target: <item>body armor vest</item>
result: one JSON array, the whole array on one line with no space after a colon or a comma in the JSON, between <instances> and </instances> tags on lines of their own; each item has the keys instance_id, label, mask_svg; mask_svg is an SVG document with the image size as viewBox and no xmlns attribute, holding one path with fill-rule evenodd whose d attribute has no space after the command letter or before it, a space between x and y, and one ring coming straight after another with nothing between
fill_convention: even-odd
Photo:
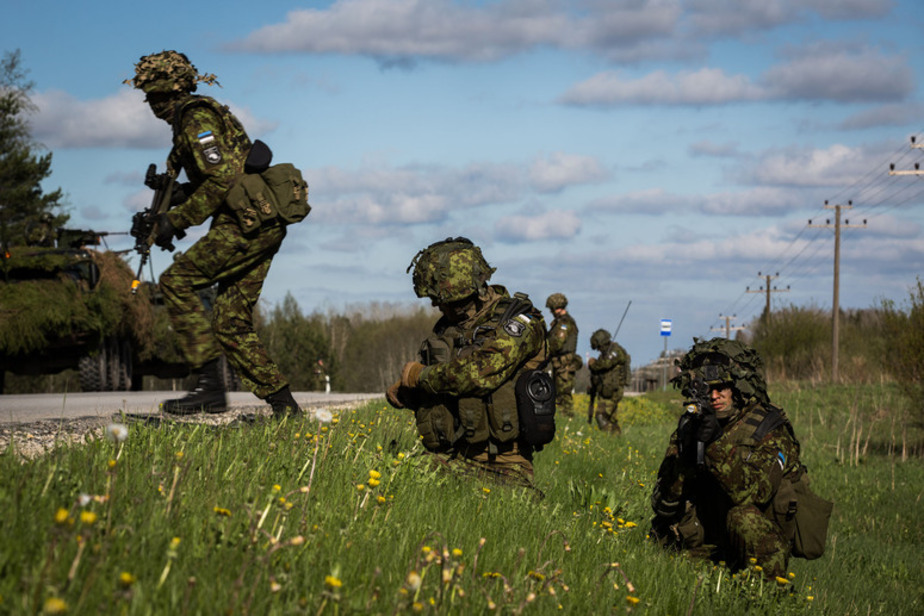
<instances>
[{"instance_id":1,"label":"body armor vest","mask_svg":"<svg viewBox=\"0 0 924 616\"><path fill-rule=\"evenodd\" d=\"M520 375L539 366L544 359L544 353L540 352L528 361L498 388L489 394L479 397L459 397L443 394L427 396L418 407L415 413L417 426L424 446L430 451L447 451L461 444L477 445L487 443L489 451L496 450L497 445L511 443L520 435L515 385ZM497 328L517 315L533 311L535 318L542 318L529 301L517 294L513 297L501 299L494 305L488 318L465 329L451 325L436 331L422 343L420 351L421 362L428 366L469 356L497 335Z\"/></svg>"}]
</instances>

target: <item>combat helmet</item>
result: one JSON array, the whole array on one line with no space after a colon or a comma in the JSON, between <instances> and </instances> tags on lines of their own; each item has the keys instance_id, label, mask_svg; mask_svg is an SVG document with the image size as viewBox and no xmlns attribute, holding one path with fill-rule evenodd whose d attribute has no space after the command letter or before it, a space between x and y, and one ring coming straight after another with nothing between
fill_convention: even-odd
<instances>
[{"instance_id":1,"label":"combat helmet","mask_svg":"<svg viewBox=\"0 0 924 616\"><path fill-rule=\"evenodd\" d=\"M566 308L568 301L565 295L561 293L552 293L547 299L546 303L546 307L552 310L561 309Z\"/></svg>"},{"instance_id":2,"label":"combat helmet","mask_svg":"<svg viewBox=\"0 0 924 616\"><path fill-rule=\"evenodd\" d=\"M196 68L189 60L185 54L171 50L166 50L158 53L142 56L135 66L135 76L122 82L142 90L147 94L154 93L190 93L195 91L199 82L214 85L218 84L217 77L213 74L199 74Z\"/></svg>"},{"instance_id":3,"label":"combat helmet","mask_svg":"<svg viewBox=\"0 0 924 616\"><path fill-rule=\"evenodd\" d=\"M763 372L762 360L756 350L739 341L717 337L709 340L695 338L692 348L680 360L674 361L680 370L680 374L671 380L675 387L679 387L684 395L690 397L692 393L692 383L695 378L700 377L710 386L728 383L740 398L739 403L747 403L752 397L764 404L769 403Z\"/></svg>"},{"instance_id":4,"label":"combat helmet","mask_svg":"<svg viewBox=\"0 0 924 616\"><path fill-rule=\"evenodd\" d=\"M413 267L413 280L415 293L419 297L428 297L436 303L445 304L461 300L474 294L488 281L495 270L485 260L480 249L465 237L455 237L434 243L417 253L406 270L410 272Z\"/></svg>"},{"instance_id":5,"label":"combat helmet","mask_svg":"<svg viewBox=\"0 0 924 616\"><path fill-rule=\"evenodd\" d=\"M611 335L606 329L598 329L592 334L590 340L592 350L603 350L611 341Z\"/></svg>"}]
</instances>

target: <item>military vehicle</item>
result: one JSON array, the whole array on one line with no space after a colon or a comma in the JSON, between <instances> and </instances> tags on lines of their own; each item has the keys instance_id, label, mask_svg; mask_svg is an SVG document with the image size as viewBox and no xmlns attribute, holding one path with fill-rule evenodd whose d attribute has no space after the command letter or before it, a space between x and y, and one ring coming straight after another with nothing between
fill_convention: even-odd
<instances>
[{"instance_id":1,"label":"military vehicle","mask_svg":"<svg viewBox=\"0 0 924 616\"><path fill-rule=\"evenodd\" d=\"M0 393L5 372L26 375L54 374L66 369L78 369L81 389L85 391L115 391L141 388L143 375L152 375L162 378L181 378L189 374L155 285L146 282L132 292L134 274L120 253L95 248L106 234L89 231L58 229L54 241L44 241L39 245L10 246L0 253Z\"/></svg>"}]
</instances>

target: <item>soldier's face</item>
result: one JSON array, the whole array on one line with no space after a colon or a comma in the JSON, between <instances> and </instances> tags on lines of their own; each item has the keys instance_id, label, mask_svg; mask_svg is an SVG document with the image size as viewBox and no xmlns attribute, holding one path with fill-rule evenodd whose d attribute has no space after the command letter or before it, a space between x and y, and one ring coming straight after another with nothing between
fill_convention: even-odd
<instances>
[{"instance_id":1,"label":"soldier's face","mask_svg":"<svg viewBox=\"0 0 924 616\"><path fill-rule=\"evenodd\" d=\"M719 418L727 417L733 409L733 395L731 387L727 385L719 385L710 388L710 397L712 409Z\"/></svg>"},{"instance_id":2,"label":"soldier's face","mask_svg":"<svg viewBox=\"0 0 924 616\"><path fill-rule=\"evenodd\" d=\"M439 303L434 303L446 319L451 323L461 323L473 315L476 309L476 294L455 302Z\"/></svg>"},{"instance_id":3,"label":"soldier's face","mask_svg":"<svg viewBox=\"0 0 924 616\"><path fill-rule=\"evenodd\" d=\"M175 108L176 97L170 94L153 92L147 94L145 100L149 105L154 115L158 118L168 122L172 121Z\"/></svg>"}]
</instances>

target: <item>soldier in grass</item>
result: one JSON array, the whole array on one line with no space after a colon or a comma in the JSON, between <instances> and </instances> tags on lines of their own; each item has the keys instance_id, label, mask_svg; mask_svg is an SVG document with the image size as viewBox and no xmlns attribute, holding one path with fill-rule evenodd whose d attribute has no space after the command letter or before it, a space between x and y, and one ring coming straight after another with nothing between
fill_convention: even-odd
<instances>
[{"instance_id":1,"label":"soldier in grass","mask_svg":"<svg viewBox=\"0 0 924 616\"><path fill-rule=\"evenodd\" d=\"M554 293L547 298L546 305L552 313L553 317L547 337L550 357L550 365L552 369L556 392L556 411L561 413L570 418L574 416L572 394L576 371L581 368L583 363L580 356L576 352L578 336L578 330L575 320L566 309L568 301L565 295L561 293Z\"/></svg>"},{"instance_id":2,"label":"soldier in grass","mask_svg":"<svg viewBox=\"0 0 924 616\"><path fill-rule=\"evenodd\" d=\"M624 387L629 384L630 357L622 345L611 339L610 333L602 328L593 333L590 340L592 349L600 352L598 357L589 359L588 366L591 377L591 406L588 419L593 415L600 430L617 434L622 434L617 418L618 404L622 400Z\"/></svg>"},{"instance_id":3,"label":"soldier in grass","mask_svg":"<svg viewBox=\"0 0 924 616\"><path fill-rule=\"evenodd\" d=\"M200 75L184 54L171 50L142 57L135 67L135 77L124 82L142 90L153 114L173 127L173 147L167 159L167 169L175 176L183 169L189 182L175 186L171 210L158 218L155 243L162 248L171 247L173 238L184 236L186 229L212 219L208 232L175 260L161 276L160 285L174 329L178 334L185 358L197 376L196 386L186 397L164 401L163 410L172 414L219 413L227 411L226 392L219 361L222 350L239 378L256 395L271 405L274 416L297 414L300 409L291 394L288 382L268 355L253 328L253 313L272 260L286 234L286 227L276 219L246 233L224 199L243 171L252 143L238 119L227 108L208 96L194 95L198 83L216 84L215 75ZM218 283L218 292L210 320L196 291Z\"/></svg>"},{"instance_id":4,"label":"soldier in grass","mask_svg":"<svg viewBox=\"0 0 924 616\"><path fill-rule=\"evenodd\" d=\"M509 294L503 286L486 284L495 270L488 265L480 249L467 239L459 237L437 242L420 251L412 261L414 289L418 297L428 297L443 315L421 346L418 360L405 363L400 378L385 393L391 406L413 409L422 444L442 464L462 471L516 485L532 486L534 451L554 436L554 422L540 439L533 438L536 432L531 414L538 411L522 405L538 404L546 422L554 413L554 393L550 377L543 371L546 361L546 328L541 314L523 293ZM537 391L545 398L537 401L528 397Z\"/></svg>"},{"instance_id":5,"label":"soldier in grass","mask_svg":"<svg viewBox=\"0 0 924 616\"><path fill-rule=\"evenodd\" d=\"M815 534L823 551L830 505L808 490L808 478L800 459L800 444L784 411L770 403L762 373L762 363L756 351L740 342L716 337L711 340L694 339L693 348L679 361L680 374L672 380L689 401L670 442L650 500L655 513L650 535L665 547L688 551L694 555L726 562L734 571L746 567L753 559L768 578L785 576L794 541L797 518L804 535L796 545L796 554L808 558L820 556L802 541Z\"/></svg>"}]
</instances>

